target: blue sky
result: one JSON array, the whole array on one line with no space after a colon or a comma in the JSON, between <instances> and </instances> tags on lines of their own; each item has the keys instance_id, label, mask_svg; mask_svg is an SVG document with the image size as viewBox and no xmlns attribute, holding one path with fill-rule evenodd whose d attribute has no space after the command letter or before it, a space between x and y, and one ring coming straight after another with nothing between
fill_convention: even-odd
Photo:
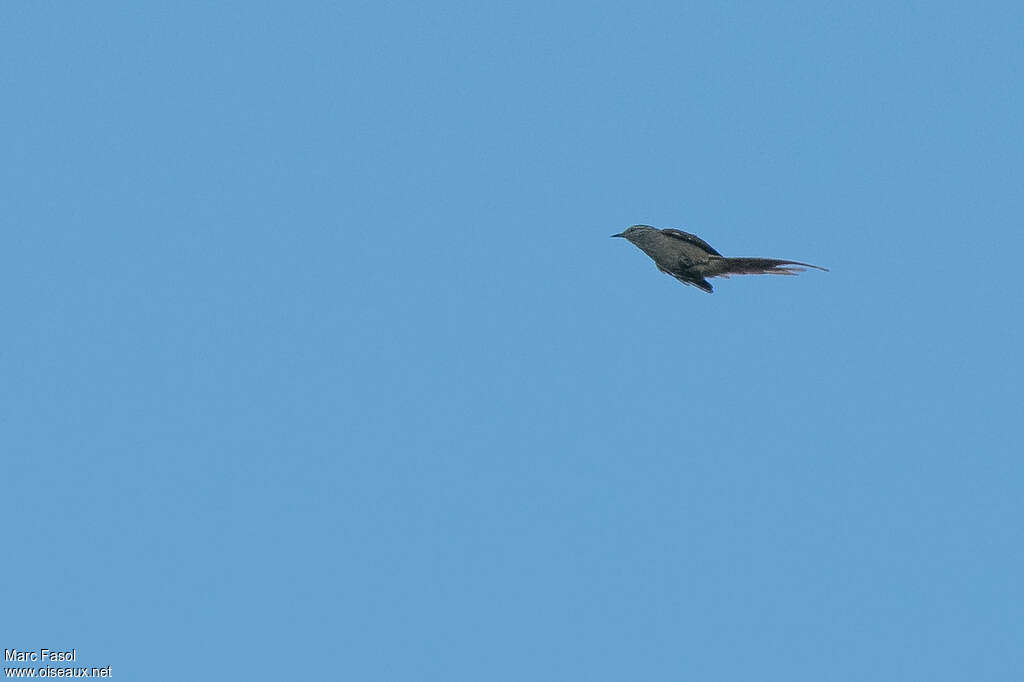
<instances>
[{"instance_id":1,"label":"blue sky","mask_svg":"<svg viewBox=\"0 0 1024 682\"><path fill-rule=\"evenodd\" d=\"M423 680L1009 680L1024 668L1022 396L1022 85L1024 13L1018 3L529 3L315 3L9 4L2 19L2 343L0 408L5 566L0 647L78 649L78 665L111 666L115 678ZM634 222L692 230L725 254L790 258L826 265L832 272L717 280L711 297L663 275L631 244L607 236Z\"/></svg>"}]
</instances>

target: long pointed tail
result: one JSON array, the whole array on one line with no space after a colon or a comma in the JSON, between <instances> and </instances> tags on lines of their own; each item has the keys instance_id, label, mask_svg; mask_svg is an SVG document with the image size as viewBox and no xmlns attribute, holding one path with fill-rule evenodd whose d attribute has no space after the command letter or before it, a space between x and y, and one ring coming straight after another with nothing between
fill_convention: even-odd
<instances>
[{"instance_id":1,"label":"long pointed tail","mask_svg":"<svg viewBox=\"0 0 1024 682\"><path fill-rule=\"evenodd\" d=\"M707 267L706 277L713 277L718 276L727 277L734 274L765 274L794 275L805 270L805 268L812 268L828 272L827 268L795 261L763 258L730 258L721 257L712 259ZM785 266L798 266L796 267L783 267Z\"/></svg>"}]
</instances>

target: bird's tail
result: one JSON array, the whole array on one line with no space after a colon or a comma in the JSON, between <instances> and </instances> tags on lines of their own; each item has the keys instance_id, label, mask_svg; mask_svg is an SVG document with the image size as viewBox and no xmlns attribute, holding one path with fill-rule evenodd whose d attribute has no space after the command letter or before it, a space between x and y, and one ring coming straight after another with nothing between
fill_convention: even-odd
<instances>
[{"instance_id":1,"label":"bird's tail","mask_svg":"<svg viewBox=\"0 0 1024 682\"><path fill-rule=\"evenodd\" d=\"M763 258L730 258L721 257L712 259L706 268L705 277L727 277L734 274L763 274L794 275L805 270L805 268L812 268L828 272L826 268L801 262Z\"/></svg>"}]
</instances>

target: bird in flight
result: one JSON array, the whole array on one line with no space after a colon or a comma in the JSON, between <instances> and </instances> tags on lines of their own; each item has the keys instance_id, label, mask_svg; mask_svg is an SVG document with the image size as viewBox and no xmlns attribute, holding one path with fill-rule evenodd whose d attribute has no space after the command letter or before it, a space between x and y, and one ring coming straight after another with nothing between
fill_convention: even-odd
<instances>
[{"instance_id":1,"label":"bird in flight","mask_svg":"<svg viewBox=\"0 0 1024 682\"><path fill-rule=\"evenodd\" d=\"M728 277L735 274L765 274L794 275L808 267L828 272L826 268L796 261L762 258L725 258L706 242L695 235L676 229L659 229L645 225L633 225L621 233L610 236L627 239L650 257L659 270L674 277L685 284L695 286L708 293L712 293L713 289L706 277Z\"/></svg>"}]
</instances>

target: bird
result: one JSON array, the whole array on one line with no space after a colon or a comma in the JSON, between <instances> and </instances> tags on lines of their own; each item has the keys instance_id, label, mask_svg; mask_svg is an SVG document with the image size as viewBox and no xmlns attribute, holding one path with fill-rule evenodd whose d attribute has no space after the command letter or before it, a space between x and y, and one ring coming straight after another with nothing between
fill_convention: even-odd
<instances>
[{"instance_id":1,"label":"bird","mask_svg":"<svg viewBox=\"0 0 1024 682\"><path fill-rule=\"evenodd\" d=\"M633 225L622 232L610 236L626 239L649 256L661 272L668 274L685 284L694 286L709 294L713 292L713 288L706 278L715 277L728 277L735 274L763 274L794 275L808 267L827 272L827 268L795 261L764 258L751 258L747 257L729 258L723 256L700 237L684 231L670 228L660 229L646 225Z\"/></svg>"}]
</instances>

